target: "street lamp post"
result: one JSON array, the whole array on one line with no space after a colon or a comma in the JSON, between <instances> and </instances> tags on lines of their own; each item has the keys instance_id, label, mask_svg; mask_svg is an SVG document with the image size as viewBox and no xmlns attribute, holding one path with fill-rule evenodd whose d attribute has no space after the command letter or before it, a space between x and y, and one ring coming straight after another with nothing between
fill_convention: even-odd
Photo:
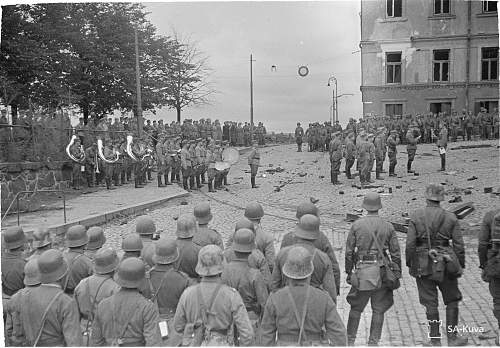
<instances>
[{"instance_id":1,"label":"street lamp post","mask_svg":"<svg viewBox=\"0 0 500 348\"><path fill-rule=\"evenodd\" d=\"M327 86L330 86L330 82L333 80L335 83L335 89L332 89L332 108L333 108L331 124L335 123L338 119L337 102L337 96L336 98L337 92L337 81L336 77L332 76L328 79L328 83Z\"/></svg>"}]
</instances>

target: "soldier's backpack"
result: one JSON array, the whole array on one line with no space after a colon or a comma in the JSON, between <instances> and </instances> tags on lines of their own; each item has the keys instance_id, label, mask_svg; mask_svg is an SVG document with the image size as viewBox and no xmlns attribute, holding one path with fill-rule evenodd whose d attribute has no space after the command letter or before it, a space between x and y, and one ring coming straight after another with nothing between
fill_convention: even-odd
<instances>
[{"instance_id":1,"label":"soldier's backpack","mask_svg":"<svg viewBox=\"0 0 500 348\"><path fill-rule=\"evenodd\" d=\"M487 278L500 278L500 211L493 217L490 234L490 248L488 252L488 259L485 267L484 272Z\"/></svg>"}]
</instances>

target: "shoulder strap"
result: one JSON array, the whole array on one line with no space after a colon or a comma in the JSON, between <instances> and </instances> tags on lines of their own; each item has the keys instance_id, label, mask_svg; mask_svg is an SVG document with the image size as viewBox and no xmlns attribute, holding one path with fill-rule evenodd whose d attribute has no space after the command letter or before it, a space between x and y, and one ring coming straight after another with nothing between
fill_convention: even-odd
<instances>
[{"instance_id":1,"label":"shoulder strap","mask_svg":"<svg viewBox=\"0 0 500 348\"><path fill-rule=\"evenodd\" d=\"M222 286L222 283L219 283L213 292L209 302L208 308L204 302L201 290L201 284L198 285L197 292L201 310L201 314L203 323L208 327L208 314L212 307L216 297L218 293Z\"/></svg>"},{"instance_id":2,"label":"shoulder strap","mask_svg":"<svg viewBox=\"0 0 500 348\"><path fill-rule=\"evenodd\" d=\"M120 333L118 337L117 338L119 341L125 335L126 331L132 317L133 317L133 313L135 313L138 308L138 305L137 302L132 312L128 315L127 316L127 320L126 322L120 331ZM114 324L116 323L115 318L115 308L117 308L115 305L114 301L113 300L112 318L113 326L113 330L114 328Z\"/></svg>"},{"instance_id":3,"label":"shoulder strap","mask_svg":"<svg viewBox=\"0 0 500 348\"><path fill-rule=\"evenodd\" d=\"M157 296L163 285L165 281L167 276L172 270L172 269L166 271L162 278L159 287L155 290L157 291L153 291L153 295L150 300L154 302L155 301L156 301ZM154 290L151 278L149 278L149 281L151 289Z\"/></svg>"},{"instance_id":4,"label":"shoulder strap","mask_svg":"<svg viewBox=\"0 0 500 348\"><path fill-rule=\"evenodd\" d=\"M306 295L305 297L303 309L302 317L299 316L298 310L294 299L291 292L290 287L287 287L287 293L290 299L296 318L297 322L299 325L299 335L297 345L299 346L301 345L302 337L305 337L304 328L306 313L307 315L308 301L310 296L310 292L311 286L307 285Z\"/></svg>"},{"instance_id":5,"label":"shoulder strap","mask_svg":"<svg viewBox=\"0 0 500 348\"><path fill-rule=\"evenodd\" d=\"M64 293L62 290L55 295L49 303L44 312L42 316L41 325L34 343L33 346L36 347L41 337L43 329L45 325L46 319L49 311L54 302L58 299L60 295Z\"/></svg>"},{"instance_id":6,"label":"shoulder strap","mask_svg":"<svg viewBox=\"0 0 500 348\"><path fill-rule=\"evenodd\" d=\"M370 232L372 236L372 243L374 243L378 250L380 258L381 257L384 264L386 263L386 257L385 259L386 254L384 253L383 249L380 244L378 240L378 228L377 228L374 233L371 229Z\"/></svg>"},{"instance_id":7,"label":"shoulder strap","mask_svg":"<svg viewBox=\"0 0 500 348\"><path fill-rule=\"evenodd\" d=\"M73 280L72 273L72 269L75 261L79 258L85 254L78 254L71 262L68 266L68 270L67 275L63 289L63 291L66 291L70 278Z\"/></svg>"},{"instance_id":8,"label":"shoulder strap","mask_svg":"<svg viewBox=\"0 0 500 348\"><path fill-rule=\"evenodd\" d=\"M429 225L426 219L424 219L424 223L426 231L427 238L428 244L429 249L431 249L431 232L429 226ZM438 232L434 233L433 236L434 238L435 234L439 233L439 230L444 220L444 216L445 212L443 208L439 213L438 217L439 223L438 228Z\"/></svg>"}]
</instances>

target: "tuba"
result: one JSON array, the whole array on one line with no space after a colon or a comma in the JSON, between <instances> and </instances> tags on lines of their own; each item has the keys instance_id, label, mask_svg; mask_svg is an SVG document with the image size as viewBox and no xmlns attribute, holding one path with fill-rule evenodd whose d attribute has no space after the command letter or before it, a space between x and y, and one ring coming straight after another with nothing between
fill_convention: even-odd
<instances>
[{"instance_id":1,"label":"tuba","mask_svg":"<svg viewBox=\"0 0 500 348\"><path fill-rule=\"evenodd\" d=\"M115 156L115 158L111 160L106 159L103 152L103 143L102 139L99 138L97 141L98 149L98 154L101 159L105 162L111 164L116 163L119 159L119 152L114 149L113 152Z\"/></svg>"},{"instance_id":2,"label":"tuba","mask_svg":"<svg viewBox=\"0 0 500 348\"><path fill-rule=\"evenodd\" d=\"M139 160L133 153L132 148L133 136L131 135L127 135L127 142L126 151L130 158L135 161L139 161Z\"/></svg>"},{"instance_id":3,"label":"tuba","mask_svg":"<svg viewBox=\"0 0 500 348\"><path fill-rule=\"evenodd\" d=\"M66 147L66 152L69 157L74 161L78 163L83 163L83 162L85 159L85 153L82 145L80 145L81 153L82 151L82 156L79 158L74 157L71 153L70 150L71 147L74 143L77 138L77 136L73 134L69 144Z\"/></svg>"}]
</instances>

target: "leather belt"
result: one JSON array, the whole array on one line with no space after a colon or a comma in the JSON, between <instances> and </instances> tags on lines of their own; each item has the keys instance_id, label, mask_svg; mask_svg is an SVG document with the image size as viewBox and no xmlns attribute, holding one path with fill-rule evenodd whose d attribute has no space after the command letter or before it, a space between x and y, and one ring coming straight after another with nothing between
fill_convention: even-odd
<instances>
[{"instance_id":1,"label":"leather belt","mask_svg":"<svg viewBox=\"0 0 500 348\"><path fill-rule=\"evenodd\" d=\"M297 345L298 339L298 335L286 334L279 334L278 337L278 341L283 342L289 342L293 345ZM308 333L306 332L304 336L308 340L306 340L302 343L306 344L305 343L313 341L318 342L322 340L322 338L321 334L316 334Z\"/></svg>"},{"instance_id":2,"label":"leather belt","mask_svg":"<svg viewBox=\"0 0 500 348\"><path fill-rule=\"evenodd\" d=\"M450 246L449 241L450 240L431 240L431 247L441 246L442 247L446 247ZM417 242L417 246L428 246L428 240L426 239L418 239Z\"/></svg>"}]
</instances>

